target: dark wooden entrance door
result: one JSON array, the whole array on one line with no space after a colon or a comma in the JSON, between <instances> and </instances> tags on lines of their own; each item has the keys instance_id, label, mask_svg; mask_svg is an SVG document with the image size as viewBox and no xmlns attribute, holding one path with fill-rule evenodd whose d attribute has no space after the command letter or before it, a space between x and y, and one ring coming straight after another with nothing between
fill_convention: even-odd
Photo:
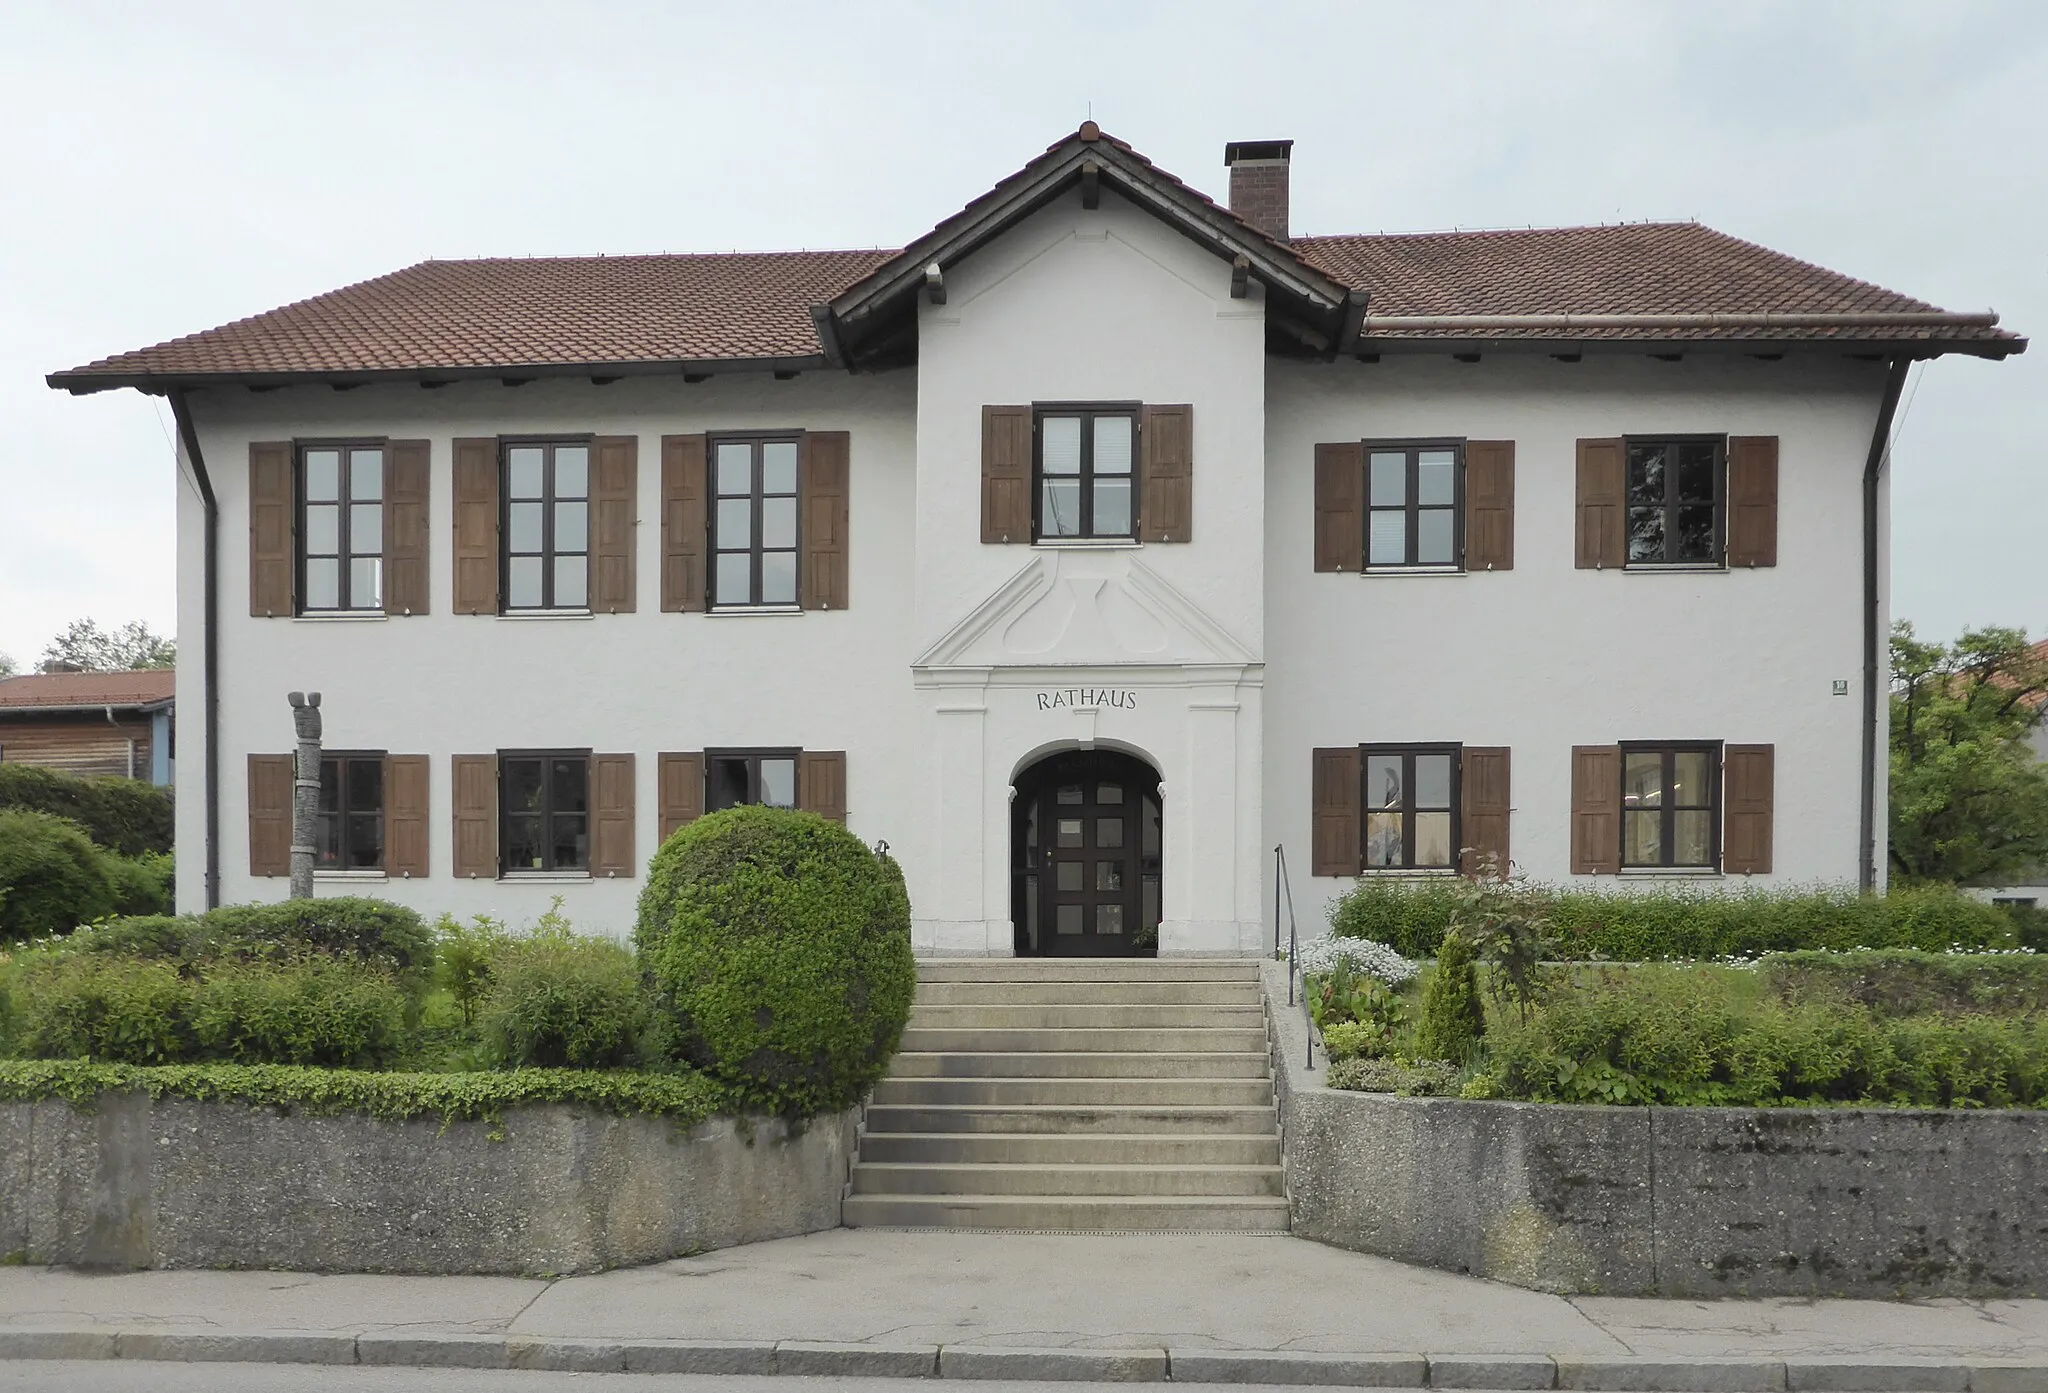
<instances>
[{"instance_id":1,"label":"dark wooden entrance door","mask_svg":"<svg viewBox=\"0 0 2048 1393\"><path fill-rule=\"evenodd\" d=\"M1020 935L1020 950L1060 956L1127 956L1156 949L1159 887L1159 809L1156 775L1140 760L1111 752L1080 752L1053 757L1033 770L1019 785L1019 924L1033 931Z\"/></svg>"}]
</instances>

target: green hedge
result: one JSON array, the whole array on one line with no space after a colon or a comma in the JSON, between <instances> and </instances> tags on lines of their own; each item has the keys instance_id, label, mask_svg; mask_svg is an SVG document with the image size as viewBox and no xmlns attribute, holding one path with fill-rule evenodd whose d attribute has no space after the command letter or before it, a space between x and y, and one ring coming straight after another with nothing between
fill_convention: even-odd
<instances>
[{"instance_id":1,"label":"green hedge","mask_svg":"<svg viewBox=\"0 0 2048 1393\"><path fill-rule=\"evenodd\" d=\"M1931 950L2020 947L2017 919L2005 911L1944 887L1901 887L1881 896L1862 896L1852 890L1820 888L1708 890L1598 891L1531 886L1517 891L1550 919L1556 957L1624 961L1693 960L1808 949L1913 948ZM1446 880L1405 881L1364 879L1331 905L1330 917L1334 933L1387 943L1408 957L1434 957L1457 903L1457 885Z\"/></svg>"},{"instance_id":2,"label":"green hedge","mask_svg":"<svg viewBox=\"0 0 2048 1393\"><path fill-rule=\"evenodd\" d=\"M143 1064L214 1061L369 1067L388 1063L402 1046L409 1000L390 974L370 965L338 959L309 958L283 962L220 960L193 974L173 962L111 955L44 951L23 955L8 970L7 1048L19 1057Z\"/></svg>"},{"instance_id":3,"label":"green hedge","mask_svg":"<svg viewBox=\"0 0 2048 1393\"><path fill-rule=\"evenodd\" d=\"M672 836L655 855L640 899L636 938L643 966L658 989L660 1007L673 1023L676 1053L764 1111L797 1115L848 1108L879 1078L897 1047L916 985L907 896L897 863L871 851L841 825L810 813L745 806L698 819Z\"/></svg>"},{"instance_id":4,"label":"green hedge","mask_svg":"<svg viewBox=\"0 0 2048 1393\"><path fill-rule=\"evenodd\" d=\"M610 1068L639 1062L650 1016L649 1000L631 952L610 939L579 935L564 928L499 941L489 959L487 981L476 1004L475 1021L489 1061L502 1067ZM647 1051L659 1058L658 1045Z\"/></svg>"},{"instance_id":5,"label":"green hedge","mask_svg":"<svg viewBox=\"0 0 2048 1393\"><path fill-rule=\"evenodd\" d=\"M84 777L29 765L0 763L0 810L21 809L57 815L75 822L98 844L126 857L170 853L175 832L171 789L127 778Z\"/></svg>"},{"instance_id":6,"label":"green hedge","mask_svg":"<svg viewBox=\"0 0 2048 1393\"><path fill-rule=\"evenodd\" d=\"M1547 1102L1764 1106L1815 1104L1942 1107L2035 1107L2048 1105L2048 1017L1967 1011L1892 1015L1838 995L1780 997L1768 975L1711 966L1650 966L1579 969L1546 990L1527 1024L1507 1016L1491 1023L1484 1062L1466 1093Z\"/></svg>"},{"instance_id":7,"label":"green hedge","mask_svg":"<svg viewBox=\"0 0 2048 1393\"><path fill-rule=\"evenodd\" d=\"M209 1064L150 1067L70 1061L0 1060L0 1101L62 1100L89 1109L106 1093L135 1092L152 1097L288 1108L309 1115L365 1114L392 1121L437 1117L445 1124L463 1120L501 1122L509 1109L542 1104L575 1104L623 1116L657 1115L685 1126L738 1108L714 1083L696 1074L538 1069L484 1073L375 1072L276 1065Z\"/></svg>"},{"instance_id":8,"label":"green hedge","mask_svg":"<svg viewBox=\"0 0 2048 1393\"><path fill-rule=\"evenodd\" d=\"M334 897L221 907L197 916L150 915L111 920L74 933L67 945L71 951L169 961L191 966L229 958L264 957L282 959L311 955L350 959L389 970L415 996L431 983L435 957L434 935L414 910L366 897Z\"/></svg>"}]
</instances>

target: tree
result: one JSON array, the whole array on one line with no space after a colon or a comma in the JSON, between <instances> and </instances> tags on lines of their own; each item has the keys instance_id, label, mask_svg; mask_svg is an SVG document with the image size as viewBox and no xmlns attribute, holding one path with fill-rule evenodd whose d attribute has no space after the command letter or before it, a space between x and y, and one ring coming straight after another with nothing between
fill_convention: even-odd
<instances>
[{"instance_id":1,"label":"tree","mask_svg":"<svg viewBox=\"0 0 2048 1393\"><path fill-rule=\"evenodd\" d=\"M96 672L170 668L175 665L175 641L156 635L143 622L132 622L110 631L103 630L89 617L74 622L53 640L42 657L43 670L68 668Z\"/></svg>"},{"instance_id":2,"label":"tree","mask_svg":"<svg viewBox=\"0 0 2048 1393\"><path fill-rule=\"evenodd\" d=\"M1906 880L1983 884L2015 879L2048 862L2048 770L2030 741L2048 715L2048 644L2029 646L2024 631L1997 627L1965 631L1953 645L1921 642L1904 621L1894 627L1891 650L1890 860L1897 873Z\"/></svg>"},{"instance_id":3,"label":"tree","mask_svg":"<svg viewBox=\"0 0 2048 1393\"><path fill-rule=\"evenodd\" d=\"M5 678L14 675L16 670L13 659L4 652L0 652L0 678Z\"/></svg>"}]
</instances>

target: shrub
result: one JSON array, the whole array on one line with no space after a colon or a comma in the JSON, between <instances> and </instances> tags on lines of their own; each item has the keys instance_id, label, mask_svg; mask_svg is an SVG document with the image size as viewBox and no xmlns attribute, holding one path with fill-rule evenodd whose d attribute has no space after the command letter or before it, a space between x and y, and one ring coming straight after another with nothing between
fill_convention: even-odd
<instances>
[{"instance_id":1,"label":"shrub","mask_svg":"<svg viewBox=\"0 0 2048 1393\"><path fill-rule=\"evenodd\" d=\"M115 911L115 887L110 883L105 856L75 824L47 813L19 810L0 810L0 941L61 934Z\"/></svg>"},{"instance_id":2,"label":"shrub","mask_svg":"<svg viewBox=\"0 0 2048 1393\"><path fill-rule=\"evenodd\" d=\"M13 1052L25 1058L75 1058L135 1064L172 1062L189 1057L192 1046L187 1009L190 989L172 964L98 955L40 953L18 959L15 967Z\"/></svg>"},{"instance_id":3,"label":"shrub","mask_svg":"<svg viewBox=\"0 0 2048 1393\"><path fill-rule=\"evenodd\" d=\"M407 997L390 974L362 964L332 959L309 958L290 962L221 962L207 969L204 977L190 984L188 1008L195 1060L375 1068L388 1062L398 1048L404 1029Z\"/></svg>"},{"instance_id":4,"label":"shrub","mask_svg":"<svg viewBox=\"0 0 2048 1393\"><path fill-rule=\"evenodd\" d=\"M1804 887L1736 890L1674 889L1645 892L1567 889L1521 884L1512 893L1527 914L1545 919L1559 957L1627 961L1692 960L1805 949L1914 948L1929 949L2017 947L2022 919L1945 886L1899 886L1882 896L1861 896L1850 888ZM1459 908L1462 893L1452 881L1363 880L1330 907L1335 933L1378 940L1411 957L1434 955Z\"/></svg>"},{"instance_id":5,"label":"shrub","mask_svg":"<svg viewBox=\"0 0 2048 1393\"><path fill-rule=\"evenodd\" d=\"M123 856L138 857L147 854L166 854L172 850L174 831L173 801L170 789L127 778L82 777L55 770L19 764L0 764L0 810L15 808L61 816L78 824L94 842Z\"/></svg>"},{"instance_id":6,"label":"shrub","mask_svg":"<svg viewBox=\"0 0 2048 1393\"><path fill-rule=\"evenodd\" d=\"M1638 967L1593 970L1546 992L1529 1025L1506 1024L1491 1034L1484 1074L1494 1096L1557 1102L1706 1104L1756 1106L1841 1102L1889 1106L2041 1106L2048 1103L2048 1021L2036 1013L2011 1018L1981 1013L1890 1016L1845 1001L1783 1000L1748 973L1716 967Z\"/></svg>"},{"instance_id":7,"label":"shrub","mask_svg":"<svg viewBox=\"0 0 2048 1393\"><path fill-rule=\"evenodd\" d=\"M844 827L814 814L746 806L699 818L670 838L653 859L639 905L636 943L675 1030L674 1047L682 1059L708 1072L751 1106L792 1115L841 1110L855 1103L880 1076L900 1039L915 986L907 896L897 863L868 849Z\"/></svg>"},{"instance_id":8,"label":"shrub","mask_svg":"<svg viewBox=\"0 0 2048 1393\"><path fill-rule=\"evenodd\" d=\"M1451 933L1444 938L1433 973L1426 982L1416 1036L1416 1050L1424 1058L1460 1062L1471 1056L1486 1026L1478 991L1475 946L1463 933Z\"/></svg>"},{"instance_id":9,"label":"shrub","mask_svg":"<svg viewBox=\"0 0 2048 1393\"><path fill-rule=\"evenodd\" d=\"M1443 1096L1457 1093L1460 1071L1457 1066L1441 1060L1404 1061L1370 1058L1352 1058L1331 1063L1326 1076L1327 1085L1332 1088L1368 1092L1395 1093L1404 1096Z\"/></svg>"},{"instance_id":10,"label":"shrub","mask_svg":"<svg viewBox=\"0 0 2048 1393\"><path fill-rule=\"evenodd\" d=\"M1771 955L1756 965L1760 978L1776 995L1789 1000L1844 1001L1892 1016L1934 1013L1990 1012L2014 1014L2048 1010L2048 957L2026 952L1973 955L1892 949L1846 953L1806 952Z\"/></svg>"},{"instance_id":11,"label":"shrub","mask_svg":"<svg viewBox=\"0 0 2048 1393\"><path fill-rule=\"evenodd\" d=\"M1373 978L1389 986L1399 986L1413 979L1419 972L1419 965L1407 959L1386 944L1368 939L1339 937L1334 935L1298 945L1297 963L1305 975L1327 975L1340 964L1359 974Z\"/></svg>"},{"instance_id":12,"label":"shrub","mask_svg":"<svg viewBox=\"0 0 2048 1393\"><path fill-rule=\"evenodd\" d=\"M647 1016L647 1001L632 953L610 939L581 936L564 926L537 931L532 937L499 941L489 959L488 971L474 1017L491 1063L501 1067L607 1068L632 1063Z\"/></svg>"},{"instance_id":13,"label":"shrub","mask_svg":"<svg viewBox=\"0 0 2048 1393\"><path fill-rule=\"evenodd\" d=\"M444 913L434 926L437 980L454 1001L466 1026L474 1023L475 1007L488 986L493 957L509 939L503 922L479 913L466 923Z\"/></svg>"},{"instance_id":14,"label":"shrub","mask_svg":"<svg viewBox=\"0 0 2048 1393\"><path fill-rule=\"evenodd\" d=\"M147 853L132 858L104 851L103 860L114 899L115 912L122 915L169 915L174 907L174 860L169 854Z\"/></svg>"},{"instance_id":15,"label":"shrub","mask_svg":"<svg viewBox=\"0 0 2048 1393\"><path fill-rule=\"evenodd\" d=\"M221 907L201 916L195 933L187 940L187 956L240 955L297 957L306 954L348 958L389 968L412 993L423 992L430 980L435 948L433 936L415 910L379 900L361 897L334 897Z\"/></svg>"},{"instance_id":16,"label":"shrub","mask_svg":"<svg viewBox=\"0 0 2048 1393\"><path fill-rule=\"evenodd\" d=\"M1334 1062L1357 1058L1378 1058L1388 1053L1391 1042L1390 1032L1376 1024L1362 1021L1331 1022L1320 1029L1328 1059Z\"/></svg>"}]
</instances>

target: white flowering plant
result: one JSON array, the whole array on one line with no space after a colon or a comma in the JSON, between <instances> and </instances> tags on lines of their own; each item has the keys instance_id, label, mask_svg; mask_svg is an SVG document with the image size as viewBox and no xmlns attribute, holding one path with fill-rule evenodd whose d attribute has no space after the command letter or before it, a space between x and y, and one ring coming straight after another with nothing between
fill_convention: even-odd
<instances>
[{"instance_id":1,"label":"white flowering plant","mask_svg":"<svg viewBox=\"0 0 2048 1393\"><path fill-rule=\"evenodd\" d=\"M1390 987L1397 987L1415 978L1420 966L1386 944L1367 939L1332 936L1310 941L1299 946L1299 967L1308 976L1327 975L1341 966L1356 974L1372 978Z\"/></svg>"}]
</instances>

